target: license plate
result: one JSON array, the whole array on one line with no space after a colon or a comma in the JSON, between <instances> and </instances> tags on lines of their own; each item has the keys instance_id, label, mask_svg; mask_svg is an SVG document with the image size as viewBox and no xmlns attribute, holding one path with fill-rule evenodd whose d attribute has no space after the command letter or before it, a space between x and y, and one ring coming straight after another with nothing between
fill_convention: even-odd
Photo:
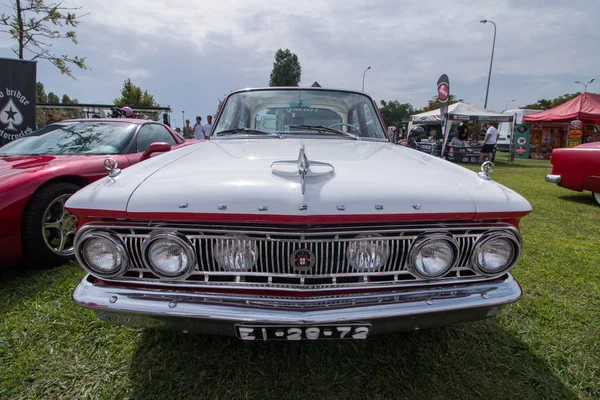
<instances>
[{"instance_id":1,"label":"license plate","mask_svg":"<svg viewBox=\"0 0 600 400\"><path fill-rule=\"evenodd\" d=\"M249 325L235 325L236 336L240 339L245 340L306 340L329 339L351 339L358 340L367 338L371 328L371 324L348 324L346 325L332 325L304 326L300 327L296 326Z\"/></svg>"}]
</instances>

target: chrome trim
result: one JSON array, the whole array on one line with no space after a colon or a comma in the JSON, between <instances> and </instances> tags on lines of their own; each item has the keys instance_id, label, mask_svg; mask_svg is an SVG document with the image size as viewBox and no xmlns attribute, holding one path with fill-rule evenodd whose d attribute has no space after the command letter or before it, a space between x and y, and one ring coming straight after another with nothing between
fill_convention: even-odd
<instances>
[{"instance_id":1,"label":"chrome trim","mask_svg":"<svg viewBox=\"0 0 600 400\"><path fill-rule=\"evenodd\" d=\"M96 230L88 233L78 232L76 235L74 243L74 252L77 260L84 269L90 273L102 278L113 278L123 274L128 269L130 262L128 253L122 240L115 232L108 230ZM110 274L96 271L96 270L88 265L83 254L83 248L88 240L99 237L111 241L117 248L119 252L121 252L123 260L121 267Z\"/></svg>"},{"instance_id":2,"label":"chrome trim","mask_svg":"<svg viewBox=\"0 0 600 400\"><path fill-rule=\"evenodd\" d=\"M560 184L562 179L561 176L562 175L556 175L548 174L547 176L546 174L545 180L546 182Z\"/></svg>"},{"instance_id":3,"label":"chrome trim","mask_svg":"<svg viewBox=\"0 0 600 400\"><path fill-rule=\"evenodd\" d=\"M142 244L141 255L143 264L156 275L167 280L178 280L187 278L193 271L197 264L196 259L196 255L194 247L186 236L177 232L153 232ZM186 253L189 261L187 266L182 273L174 275L167 274L154 266L149 258L149 250L151 245L159 239L169 239L179 244Z\"/></svg>"},{"instance_id":4,"label":"chrome trim","mask_svg":"<svg viewBox=\"0 0 600 400\"><path fill-rule=\"evenodd\" d=\"M504 305L517 301L522 293L519 285L509 273L501 278L483 283L452 285L440 285L431 288L374 293L300 298L274 297L188 292L135 288L94 283L94 278L88 274L74 290L72 297L76 304L94 311L98 317L109 322L125 325L197 330L201 332L215 334L232 334L234 323L263 323L272 325L285 324L304 325L334 323L341 324L354 321L373 322L374 333L399 330L409 330L485 318L497 314Z\"/></svg>"},{"instance_id":5,"label":"chrome trim","mask_svg":"<svg viewBox=\"0 0 600 400\"><path fill-rule=\"evenodd\" d=\"M126 275L109 279L116 282L141 282L161 287L162 283L139 262L142 244L152 231L176 231L186 236L194 246L199 267L185 280L172 281L179 286L195 288L211 287L228 288L242 288L266 290L339 290L359 287L373 289L394 286L409 287L433 285L444 283L479 282L490 278L475 271L469 263L475 243L485 233L498 230L509 231L519 238L519 233L514 226L503 223L491 223L483 225L475 223L419 224L370 226L359 225L338 227L323 226L311 227L252 226L146 223L135 224L116 222L108 226L100 222L93 222L82 227L78 233L78 237L93 229L114 229L123 240L134 264L128 271ZM412 241L424 232L446 233L455 236L461 250L458 264L445 276L434 279L423 279L407 269L408 255ZM221 239L223 234L248 235L255 239L261 255L252 271L248 273L225 272L220 270L212 260L210 249L216 240ZM381 233L390 244L390 257L379 272L367 273L351 271L345 255L346 246L356 235ZM291 271L287 261L290 254L301 246L306 248L318 255L317 264L310 272Z\"/></svg>"},{"instance_id":6,"label":"chrome trim","mask_svg":"<svg viewBox=\"0 0 600 400\"><path fill-rule=\"evenodd\" d=\"M471 255L471 265L476 271L485 276L496 276L505 273L514 267L519 260L522 250L522 242L520 237L506 232L499 231L497 232L489 232L485 234L476 242ZM514 250L513 259L501 271L493 273L489 273L482 268L477 259L478 249L490 240L498 239L499 238L503 238L509 240L513 245Z\"/></svg>"},{"instance_id":7,"label":"chrome trim","mask_svg":"<svg viewBox=\"0 0 600 400\"><path fill-rule=\"evenodd\" d=\"M431 279L440 277L446 274L457 265L461 257L459 244L453 237L446 234L439 234L435 233L433 234L424 234L416 239L412 244L408 257L408 266L413 273L425 279ZM429 276L422 273L414 266L414 260L417 252L425 245L433 241L436 241L441 240L448 242L452 246L453 252L453 260L445 270L438 274Z\"/></svg>"}]
</instances>

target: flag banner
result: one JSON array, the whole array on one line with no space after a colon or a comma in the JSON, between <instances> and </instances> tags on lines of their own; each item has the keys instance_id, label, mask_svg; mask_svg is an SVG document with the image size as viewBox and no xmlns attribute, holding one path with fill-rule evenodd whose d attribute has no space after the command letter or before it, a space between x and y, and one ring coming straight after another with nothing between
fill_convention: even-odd
<instances>
[{"instance_id":1,"label":"flag banner","mask_svg":"<svg viewBox=\"0 0 600 400\"><path fill-rule=\"evenodd\" d=\"M445 119L445 115L448 111L448 106L450 94L449 84L449 80L448 75L444 74L439 77L437 84L438 92L438 99L440 103L440 119L443 120Z\"/></svg>"},{"instance_id":2,"label":"flag banner","mask_svg":"<svg viewBox=\"0 0 600 400\"><path fill-rule=\"evenodd\" d=\"M36 62L11 59L4 59L0 58L0 146L31 133L36 127Z\"/></svg>"}]
</instances>

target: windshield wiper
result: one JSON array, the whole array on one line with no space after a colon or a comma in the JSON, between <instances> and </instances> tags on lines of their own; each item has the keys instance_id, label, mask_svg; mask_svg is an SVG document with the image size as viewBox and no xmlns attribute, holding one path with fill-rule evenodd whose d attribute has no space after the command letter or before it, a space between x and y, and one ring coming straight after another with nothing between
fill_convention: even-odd
<instances>
[{"instance_id":1,"label":"windshield wiper","mask_svg":"<svg viewBox=\"0 0 600 400\"><path fill-rule=\"evenodd\" d=\"M283 137L279 132L264 131L256 129L246 128L236 128L238 129L222 130L224 131L215 132L215 135L225 134L228 135L233 135L243 133L241 134L256 135L262 135L275 136L283 139Z\"/></svg>"},{"instance_id":2,"label":"windshield wiper","mask_svg":"<svg viewBox=\"0 0 600 400\"><path fill-rule=\"evenodd\" d=\"M320 125L290 125L289 128L305 129L324 132L328 132L345 135L350 137L356 140L360 140L360 136L352 133Z\"/></svg>"}]
</instances>

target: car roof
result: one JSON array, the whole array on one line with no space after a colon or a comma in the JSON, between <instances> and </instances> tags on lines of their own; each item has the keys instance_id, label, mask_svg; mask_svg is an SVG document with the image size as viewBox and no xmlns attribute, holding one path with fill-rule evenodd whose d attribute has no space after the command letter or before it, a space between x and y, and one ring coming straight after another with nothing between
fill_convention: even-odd
<instances>
[{"instance_id":1,"label":"car roof","mask_svg":"<svg viewBox=\"0 0 600 400\"><path fill-rule=\"evenodd\" d=\"M260 91L283 90L291 90L314 91L334 91L350 93L365 95L365 96L370 97L367 93L357 90L346 89L334 88L312 87L299 87L295 86L281 87L269 87L247 88L239 89L232 92L230 94L247 92L252 91Z\"/></svg>"},{"instance_id":2,"label":"car roof","mask_svg":"<svg viewBox=\"0 0 600 400\"><path fill-rule=\"evenodd\" d=\"M80 118L78 119L69 119L58 121L52 123L61 123L84 122L106 122L127 123L141 124L149 122L161 123L157 121L129 118Z\"/></svg>"}]
</instances>

